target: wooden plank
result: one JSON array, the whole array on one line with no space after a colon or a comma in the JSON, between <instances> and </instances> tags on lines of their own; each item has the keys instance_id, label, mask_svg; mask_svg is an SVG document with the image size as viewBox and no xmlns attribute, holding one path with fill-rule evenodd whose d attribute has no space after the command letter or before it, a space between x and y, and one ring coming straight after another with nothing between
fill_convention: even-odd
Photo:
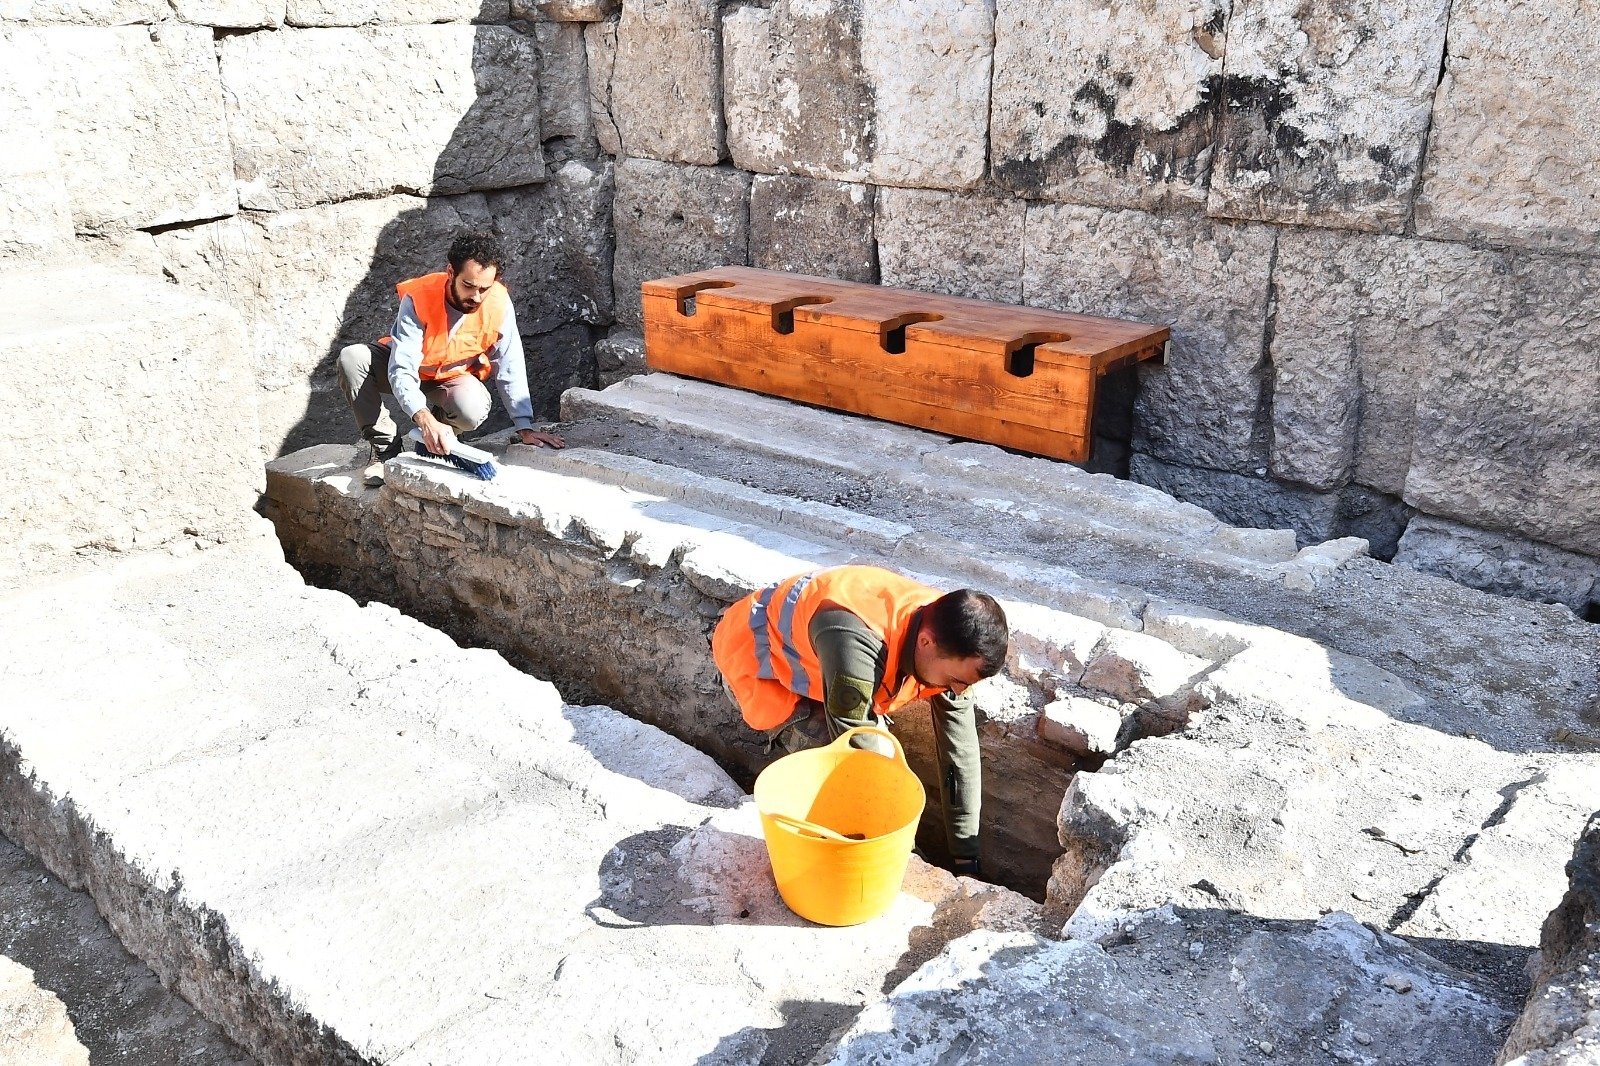
<instances>
[{"instance_id":1,"label":"wooden plank","mask_svg":"<svg viewBox=\"0 0 1600 1066\"><path fill-rule=\"evenodd\" d=\"M1159 326L740 267L726 267L643 283L646 360L654 368L1077 462L1088 459L1097 378L1112 369L1159 355L1170 331Z\"/></svg>"}]
</instances>

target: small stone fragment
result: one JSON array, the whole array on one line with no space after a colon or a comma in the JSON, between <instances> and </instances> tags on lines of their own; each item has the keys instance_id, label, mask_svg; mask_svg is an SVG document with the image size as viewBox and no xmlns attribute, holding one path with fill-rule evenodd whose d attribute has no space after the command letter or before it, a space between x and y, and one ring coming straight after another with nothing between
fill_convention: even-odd
<instances>
[{"instance_id":1,"label":"small stone fragment","mask_svg":"<svg viewBox=\"0 0 1600 1066\"><path fill-rule=\"evenodd\" d=\"M1393 973L1386 976L1382 982L1384 986L1400 994L1408 993L1413 989L1413 984L1410 979L1401 974Z\"/></svg>"}]
</instances>

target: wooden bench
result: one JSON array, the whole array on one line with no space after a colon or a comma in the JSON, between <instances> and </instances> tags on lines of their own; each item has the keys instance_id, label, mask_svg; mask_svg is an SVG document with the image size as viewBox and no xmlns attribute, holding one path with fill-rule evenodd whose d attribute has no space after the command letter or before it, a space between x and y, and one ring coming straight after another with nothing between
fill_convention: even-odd
<instances>
[{"instance_id":1,"label":"wooden bench","mask_svg":"<svg viewBox=\"0 0 1600 1066\"><path fill-rule=\"evenodd\" d=\"M1102 375L1135 362L1160 356L1170 331L1166 327L743 267L723 267L642 284L643 316L647 365L660 370L1074 462L1085 462L1090 456L1096 384Z\"/></svg>"}]
</instances>

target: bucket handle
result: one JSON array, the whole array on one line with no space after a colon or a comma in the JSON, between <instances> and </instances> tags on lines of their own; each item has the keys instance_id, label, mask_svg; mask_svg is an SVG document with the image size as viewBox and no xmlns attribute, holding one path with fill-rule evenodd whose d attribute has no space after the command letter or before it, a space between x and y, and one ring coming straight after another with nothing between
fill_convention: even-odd
<instances>
[{"instance_id":1,"label":"bucket handle","mask_svg":"<svg viewBox=\"0 0 1600 1066\"><path fill-rule=\"evenodd\" d=\"M801 833L808 834L824 839L846 843L858 843L859 840L843 835L828 828L806 820L779 813L767 813L767 817L780 824Z\"/></svg>"},{"instance_id":2,"label":"bucket handle","mask_svg":"<svg viewBox=\"0 0 1600 1066\"><path fill-rule=\"evenodd\" d=\"M909 765L902 746L896 737L887 730L880 727L868 726L862 726L849 729L839 735L830 746L848 746L851 737L859 733L869 733L876 734L885 738L892 744L895 751L895 759L909 770Z\"/></svg>"}]
</instances>

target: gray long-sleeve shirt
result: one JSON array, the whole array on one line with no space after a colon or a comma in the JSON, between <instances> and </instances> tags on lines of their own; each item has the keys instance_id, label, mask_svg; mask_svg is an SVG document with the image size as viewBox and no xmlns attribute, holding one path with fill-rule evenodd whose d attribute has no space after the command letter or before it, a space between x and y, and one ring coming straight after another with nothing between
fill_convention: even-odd
<instances>
[{"instance_id":1,"label":"gray long-sleeve shirt","mask_svg":"<svg viewBox=\"0 0 1600 1066\"><path fill-rule=\"evenodd\" d=\"M404 413L412 420L427 404L420 383L424 326L416 312L412 301L409 296L402 298L392 331L388 373L391 390ZM501 401L517 428L532 428L535 420L527 382L524 352L513 309L508 300L504 319L498 326L499 340L488 353L492 368L492 379ZM449 332L454 333L464 313L449 304L446 300Z\"/></svg>"},{"instance_id":2,"label":"gray long-sleeve shirt","mask_svg":"<svg viewBox=\"0 0 1600 1066\"><path fill-rule=\"evenodd\" d=\"M913 657L920 613L905 638L899 663L889 664L887 644L865 622L848 610L830 607L817 611L809 625L809 634L824 681L824 698L827 714L848 723L871 724L873 695L887 675L894 689L912 675ZM982 776L975 702L969 692L956 695L945 691L930 698L938 761L940 794L950 852L954 858L977 858L979 853Z\"/></svg>"}]
</instances>

